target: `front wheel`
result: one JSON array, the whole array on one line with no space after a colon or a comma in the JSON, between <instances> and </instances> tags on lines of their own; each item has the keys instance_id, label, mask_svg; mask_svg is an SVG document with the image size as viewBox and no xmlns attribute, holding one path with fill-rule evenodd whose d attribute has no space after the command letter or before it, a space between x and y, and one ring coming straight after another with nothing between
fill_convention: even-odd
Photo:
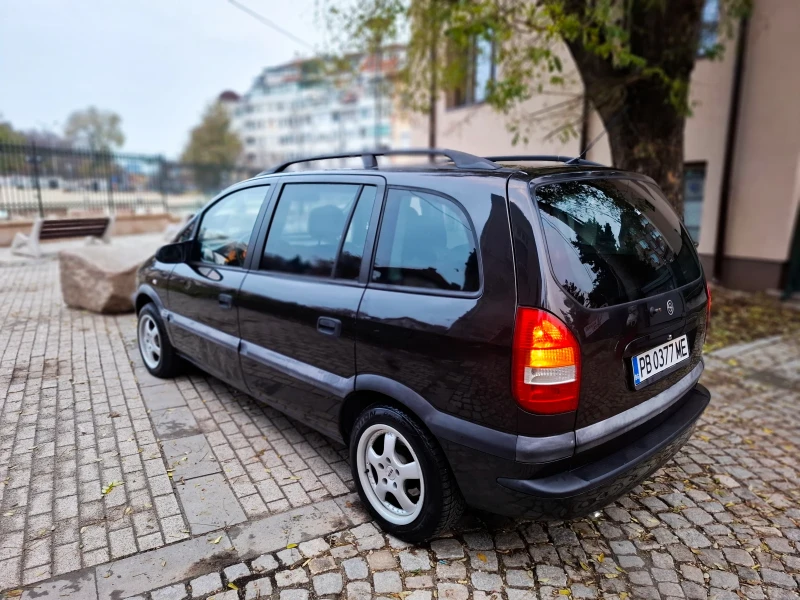
<instances>
[{"instance_id":1,"label":"front wheel","mask_svg":"<svg viewBox=\"0 0 800 600\"><path fill-rule=\"evenodd\" d=\"M393 407L377 404L366 409L355 422L350 441L351 466L360 497L372 515L385 531L408 542L417 542L427 540L455 524L463 511L463 501L443 452L433 436L402 411Z\"/></svg>"},{"instance_id":2,"label":"front wheel","mask_svg":"<svg viewBox=\"0 0 800 600\"><path fill-rule=\"evenodd\" d=\"M181 358L177 355L168 338L162 321L157 309L154 304L148 303L140 311L138 315L137 337L140 354L147 369L152 375L161 378L171 378L179 373L182 365Z\"/></svg>"}]
</instances>

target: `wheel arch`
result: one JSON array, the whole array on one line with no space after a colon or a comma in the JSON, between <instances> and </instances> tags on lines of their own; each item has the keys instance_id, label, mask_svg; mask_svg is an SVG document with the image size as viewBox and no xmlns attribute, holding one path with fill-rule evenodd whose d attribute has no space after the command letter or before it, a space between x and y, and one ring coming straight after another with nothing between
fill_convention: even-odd
<instances>
[{"instance_id":1,"label":"wheel arch","mask_svg":"<svg viewBox=\"0 0 800 600\"><path fill-rule=\"evenodd\" d=\"M400 383L389 378L377 375L366 374L356 376L354 389L344 400L340 409L339 422L339 428L340 434L345 444L349 445L352 427L361 412L369 406L378 402L401 409L436 437L436 433L429 424L437 412L432 405L415 391Z\"/></svg>"},{"instance_id":2,"label":"wheel arch","mask_svg":"<svg viewBox=\"0 0 800 600\"><path fill-rule=\"evenodd\" d=\"M144 306L149 303L154 303L159 310L163 309L163 304L156 291L150 285L140 285L136 292L134 302L135 312L137 315Z\"/></svg>"}]
</instances>

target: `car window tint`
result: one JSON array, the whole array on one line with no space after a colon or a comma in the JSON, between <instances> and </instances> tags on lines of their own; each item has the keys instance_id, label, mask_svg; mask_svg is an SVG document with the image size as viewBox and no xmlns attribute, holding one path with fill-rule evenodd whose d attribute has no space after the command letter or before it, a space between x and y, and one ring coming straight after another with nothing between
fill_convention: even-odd
<instances>
[{"instance_id":1,"label":"car window tint","mask_svg":"<svg viewBox=\"0 0 800 600\"><path fill-rule=\"evenodd\" d=\"M621 179L600 179L587 181L569 181L539 186L534 190L542 218L549 257L555 276L567 292L586 307L595 308L619 304L652 296L680 287L700 277L701 269L692 241L679 219L656 186L641 181Z\"/></svg>"},{"instance_id":2,"label":"car window tint","mask_svg":"<svg viewBox=\"0 0 800 600\"><path fill-rule=\"evenodd\" d=\"M335 259L346 224L360 187L353 184L335 184L300 183L285 185L278 203L268 236L261 267L266 270L308 275L331 276Z\"/></svg>"},{"instance_id":3,"label":"car window tint","mask_svg":"<svg viewBox=\"0 0 800 600\"><path fill-rule=\"evenodd\" d=\"M337 264L336 277L344 279L358 279L366 240L376 195L376 186L364 186L352 216Z\"/></svg>"},{"instance_id":4,"label":"car window tint","mask_svg":"<svg viewBox=\"0 0 800 600\"><path fill-rule=\"evenodd\" d=\"M206 211L202 218L197 237L197 246L200 262L238 267L243 266L250 237L267 190L266 185L237 191L219 201Z\"/></svg>"},{"instance_id":5,"label":"car window tint","mask_svg":"<svg viewBox=\"0 0 800 600\"><path fill-rule=\"evenodd\" d=\"M373 281L381 283L453 291L477 291L479 287L479 273L475 237L466 215L455 203L435 195L414 191L390 189L382 223L373 271Z\"/></svg>"}]
</instances>

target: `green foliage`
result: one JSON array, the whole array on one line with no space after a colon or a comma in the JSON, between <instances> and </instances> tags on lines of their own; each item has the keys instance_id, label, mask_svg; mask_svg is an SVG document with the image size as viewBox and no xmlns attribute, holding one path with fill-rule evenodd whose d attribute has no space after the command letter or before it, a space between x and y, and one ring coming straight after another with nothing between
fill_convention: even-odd
<instances>
[{"instance_id":1,"label":"green foliage","mask_svg":"<svg viewBox=\"0 0 800 600\"><path fill-rule=\"evenodd\" d=\"M125 140L121 127L122 120L119 115L111 111L100 110L94 107L72 112L66 121L64 136L73 146L86 148L94 152L108 152L123 145Z\"/></svg>"},{"instance_id":2,"label":"green foliage","mask_svg":"<svg viewBox=\"0 0 800 600\"><path fill-rule=\"evenodd\" d=\"M195 176L197 184L204 190L216 190L220 185L224 171L234 166L242 150L242 144L237 134L231 130L231 121L227 110L220 102L215 102L208 107L203 115L201 122L191 131L189 141L182 155L182 161L197 165Z\"/></svg>"},{"instance_id":3,"label":"green foliage","mask_svg":"<svg viewBox=\"0 0 800 600\"><path fill-rule=\"evenodd\" d=\"M667 0L317 0L327 14L329 31L339 32L341 45L349 50L372 51L379 42L407 41L407 61L402 80L404 96L411 110L424 111L428 109L431 93L438 95L454 90L463 82L470 45L478 37L494 42L498 77L488 85L486 101L499 112L508 115L509 128L522 140L532 115L514 114L523 102L535 95L564 93L570 83L600 77L608 89L602 97L592 97L593 105L617 101L631 83L644 80L658 82L671 109L683 116L690 114L688 94L689 70L673 68L681 57L696 54L698 39L677 29L671 37L677 45L658 53L641 42L654 33L646 28L652 15L665 14L677 8ZM581 102L572 102L538 116L558 125L557 135L573 134ZM732 36L734 23L750 9L752 0L722 0L720 39ZM563 63L564 42L570 50L592 58L578 63L579 74L567 72ZM719 58L725 46L720 43L705 55ZM696 0L693 6L699 20L703 0Z\"/></svg>"},{"instance_id":4,"label":"green foliage","mask_svg":"<svg viewBox=\"0 0 800 600\"><path fill-rule=\"evenodd\" d=\"M11 124L2 120L2 116L0 114L0 144L25 144L25 139L24 135L14 130Z\"/></svg>"}]
</instances>

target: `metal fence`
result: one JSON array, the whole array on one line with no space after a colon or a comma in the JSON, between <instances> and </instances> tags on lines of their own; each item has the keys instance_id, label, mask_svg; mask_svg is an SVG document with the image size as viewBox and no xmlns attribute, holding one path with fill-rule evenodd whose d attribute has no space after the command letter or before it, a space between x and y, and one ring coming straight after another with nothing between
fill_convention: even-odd
<instances>
[{"instance_id":1,"label":"metal fence","mask_svg":"<svg viewBox=\"0 0 800 600\"><path fill-rule=\"evenodd\" d=\"M0 144L0 220L97 212L107 213L188 212L195 210L214 194L231 183L253 176L257 171L247 168L228 168L205 164L190 164L165 160L162 156L94 152L68 148Z\"/></svg>"}]
</instances>

